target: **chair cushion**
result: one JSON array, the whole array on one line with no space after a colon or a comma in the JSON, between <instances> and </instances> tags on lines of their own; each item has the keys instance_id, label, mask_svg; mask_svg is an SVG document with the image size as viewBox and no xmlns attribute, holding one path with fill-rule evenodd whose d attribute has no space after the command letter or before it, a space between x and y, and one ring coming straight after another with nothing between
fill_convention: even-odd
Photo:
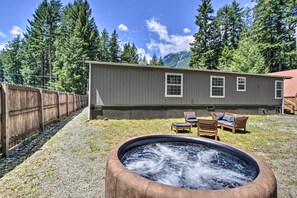
<instances>
[{"instance_id":1,"label":"chair cushion","mask_svg":"<svg viewBox=\"0 0 297 198\"><path fill-rule=\"evenodd\" d=\"M226 113L222 119L223 120L230 122L234 122L234 119L236 119L232 116L226 115Z\"/></svg>"},{"instance_id":2,"label":"chair cushion","mask_svg":"<svg viewBox=\"0 0 297 198\"><path fill-rule=\"evenodd\" d=\"M197 122L199 120L195 119L186 119L187 122Z\"/></svg>"},{"instance_id":3,"label":"chair cushion","mask_svg":"<svg viewBox=\"0 0 297 198\"><path fill-rule=\"evenodd\" d=\"M185 123L173 122L172 125L179 127L190 127L190 124L189 123Z\"/></svg>"},{"instance_id":4,"label":"chair cushion","mask_svg":"<svg viewBox=\"0 0 297 198\"><path fill-rule=\"evenodd\" d=\"M222 120L218 120L219 125L220 124L224 124L229 122L228 121Z\"/></svg>"},{"instance_id":5,"label":"chair cushion","mask_svg":"<svg viewBox=\"0 0 297 198\"><path fill-rule=\"evenodd\" d=\"M218 120L222 120L223 116L224 118L224 113L217 113L219 114L215 114L215 119Z\"/></svg>"},{"instance_id":6,"label":"chair cushion","mask_svg":"<svg viewBox=\"0 0 297 198\"><path fill-rule=\"evenodd\" d=\"M234 123L232 122L227 122L227 120L224 124L224 125L229 126L234 126Z\"/></svg>"},{"instance_id":7,"label":"chair cushion","mask_svg":"<svg viewBox=\"0 0 297 198\"><path fill-rule=\"evenodd\" d=\"M195 114L186 114L186 119L197 119Z\"/></svg>"}]
</instances>

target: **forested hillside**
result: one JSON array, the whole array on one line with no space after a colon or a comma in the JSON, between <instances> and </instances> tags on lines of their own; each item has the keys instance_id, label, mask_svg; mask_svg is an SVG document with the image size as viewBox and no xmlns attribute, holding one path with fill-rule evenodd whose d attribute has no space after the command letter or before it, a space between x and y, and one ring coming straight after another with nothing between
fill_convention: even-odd
<instances>
[{"instance_id":1,"label":"forested hillside","mask_svg":"<svg viewBox=\"0 0 297 198\"><path fill-rule=\"evenodd\" d=\"M255 73L264 73L297 68L297 56L294 30L297 26L297 0L255 0L253 9L241 7L235 0L229 5L227 4L214 13L212 6L211 0L202 0L198 7L198 12L195 23L198 27L198 31L194 34L195 41L191 45L192 54L190 61L190 67L196 68L228 70Z\"/></svg>"},{"instance_id":2,"label":"forested hillside","mask_svg":"<svg viewBox=\"0 0 297 198\"><path fill-rule=\"evenodd\" d=\"M87 0L76 0L63 7L60 0L43 0L33 15L33 19L28 21L28 25L24 34L24 39L19 36L8 43L0 55L0 80L11 83L22 84L45 88L82 94L86 92L88 73L88 65L83 62L86 60L91 60L115 62L122 62L138 64L145 64L162 65L162 57L158 59L156 55L150 61L143 57L139 57L135 44L131 43L125 43L122 51L120 45L120 39L115 29L111 34L105 29L100 32L93 17L91 8Z\"/></svg>"},{"instance_id":3,"label":"forested hillside","mask_svg":"<svg viewBox=\"0 0 297 198\"><path fill-rule=\"evenodd\" d=\"M297 0L253 0L254 8L250 8L242 6L234 0L230 5L226 4L215 12L212 6L211 0L201 0L196 2L198 6L195 24L198 30L194 35L194 41L191 45L191 52L183 52L167 55L164 59L154 54L149 61L146 56L140 57L137 47L134 43L122 43L116 30L110 33L104 28L99 30L92 15L92 10L87 0L78 0L63 6L60 0L43 0L36 9L28 23L24 36L19 36L7 43L4 49L0 54L0 81L21 84L82 94L86 93L88 74L88 66L83 61L88 60L129 63L147 65L165 65L185 67L189 64L192 68L214 69L255 73L264 73L297 68L296 36L294 30L297 26Z\"/></svg>"}]
</instances>

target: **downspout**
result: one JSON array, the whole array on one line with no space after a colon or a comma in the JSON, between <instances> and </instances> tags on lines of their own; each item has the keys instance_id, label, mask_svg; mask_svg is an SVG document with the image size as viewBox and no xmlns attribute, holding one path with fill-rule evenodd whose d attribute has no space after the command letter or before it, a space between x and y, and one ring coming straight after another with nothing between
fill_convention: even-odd
<instances>
[{"instance_id":1,"label":"downspout","mask_svg":"<svg viewBox=\"0 0 297 198\"><path fill-rule=\"evenodd\" d=\"M284 115L284 84L285 78L283 78L282 89L282 101L281 110L281 114Z\"/></svg>"}]
</instances>

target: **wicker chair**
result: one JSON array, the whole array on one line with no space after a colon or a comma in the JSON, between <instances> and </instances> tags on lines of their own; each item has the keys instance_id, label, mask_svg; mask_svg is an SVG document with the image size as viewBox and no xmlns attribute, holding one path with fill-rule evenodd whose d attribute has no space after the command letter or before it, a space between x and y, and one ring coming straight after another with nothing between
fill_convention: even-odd
<instances>
[{"instance_id":1,"label":"wicker chair","mask_svg":"<svg viewBox=\"0 0 297 198\"><path fill-rule=\"evenodd\" d=\"M218 133L217 128L217 120L212 120L198 119L198 123L197 134L199 136L202 134L210 135L214 135L215 136L215 140L217 140Z\"/></svg>"}]
</instances>

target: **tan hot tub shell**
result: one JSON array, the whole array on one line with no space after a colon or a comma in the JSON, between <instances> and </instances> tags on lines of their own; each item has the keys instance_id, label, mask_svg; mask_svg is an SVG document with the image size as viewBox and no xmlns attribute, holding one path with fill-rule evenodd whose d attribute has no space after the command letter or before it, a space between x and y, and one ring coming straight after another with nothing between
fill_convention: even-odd
<instances>
[{"instance_id":1,"label":"tan hot tub shell","mask_svg":"<svg viewBox=\"0 0 297 198\"><path fill-rule=\"evenodd\" d=\"M125 143L122 143L113 148L108 157L106 168L105 189L105 197L108 198L146 198L186 198L190 197L194 198L198 197L203 198L231 198L235 197L242 198L271 198L277 197L277 183L274 174L264 161L252 154L238 149L239 150L247 154L255 160L259 167L259 174L253 181L243 186L231 189L215 190L197 190L182 188L180 188L162 184L145 178L134 173L126 168L121 162L118 157L118 149Z\"/></svg>"}]
</instances>

